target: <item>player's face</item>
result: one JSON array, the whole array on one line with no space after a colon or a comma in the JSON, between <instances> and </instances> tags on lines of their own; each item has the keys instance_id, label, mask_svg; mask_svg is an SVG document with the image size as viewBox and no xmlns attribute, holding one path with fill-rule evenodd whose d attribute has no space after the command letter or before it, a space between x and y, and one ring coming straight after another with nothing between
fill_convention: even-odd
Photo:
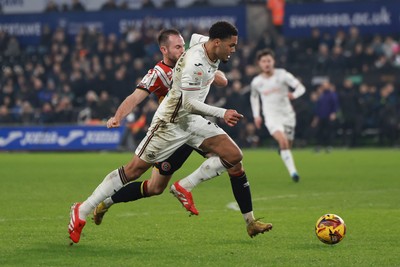
<instances>
[{"instance_id":1,"label":"player's face","mask_svg":"<svg viewBox=\"0 0 400 267\"><path fill-rule=\"evenodd\" d=\"M182 36L180 35L173 35L169 36L169 42L166 48L167 55L166 53L166 55L170 61L174 63L174 65L185 50L185 43Z\"/></svg>"},{"instance_id":2,"label":"player's face","mask_svg":"<svg viewBox=\"0 0 400 267\"><path fill-rule=\"evenodd\" d=\"M221 39L217 50L216 51L217 56L219 60L220 60L224 63L228 62L228 61L233 53L236 51L236 48L238 40L238 36L232 36L229 38L221 40L223 39Z\"/></svg>"},{"instance_id":3,"label":"player's face","mask_svg":"<svg viewBox=\"0 0 400 267\"><path fill-rule=\"evenodd\" d=\"M260 58L258 63L260 68L262 72L266 73L270 73L273 71L275 62L274 58L270 55L265 55Z\"/></svg>"}]
</instances>

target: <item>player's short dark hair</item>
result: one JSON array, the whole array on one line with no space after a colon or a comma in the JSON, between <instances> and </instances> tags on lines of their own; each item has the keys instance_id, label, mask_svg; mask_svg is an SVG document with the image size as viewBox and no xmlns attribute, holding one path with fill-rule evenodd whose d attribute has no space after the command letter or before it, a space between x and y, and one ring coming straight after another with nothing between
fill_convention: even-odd
<instances>
[{"instance_id":1,"label":"player's short dark hair","mask_svg":"<svg viewBox=\"0 0 400 267\"><path fill-rule=\"evenodd\" d=\"M164 29L159 32L157 40L159 46L163 46L167 45L169 40L169 36L174 35L181 35L179 31L175 29Z\"/></svg>"},{"instance_id":2,"label":"player's short dark hair","mask_svg":"<svg viewBox=\"0 0 400 267\"><path fill-rule=\"evenodd\" d=\"M215 23L214 23L209 30L209 38L212 39L226 39L231 37L232 36L238 36L238 31L236 27L230 23L226 21L219 21Z\"/></svg>"},{"instance_id":3,"label":"player's short dark hair","mask_svg":"<svg viewBox=\"0 0 400 267\"><path fill-rule=\"evenodd\" d=\"M257 61L261 59L261 57L269 55L273 58L275 58L275 54L273 50L269 48L265 48L265 49L260 50L256 53L256 57Z\"/></svg>"}]
</instances>

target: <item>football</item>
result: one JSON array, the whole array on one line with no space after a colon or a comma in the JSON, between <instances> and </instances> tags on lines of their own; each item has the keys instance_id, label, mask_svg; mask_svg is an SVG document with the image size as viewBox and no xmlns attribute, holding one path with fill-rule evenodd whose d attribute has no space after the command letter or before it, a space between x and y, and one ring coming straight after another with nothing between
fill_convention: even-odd
<instances>
[{"instance_id":1,"label":"football","mask_svg":"<svg viewBox=\"0 0 400 267\"><path fill-rule=\"evenodd\" d=\"M315 232L319 240L326 244L330 244L331 245L339 243L344 237L346 233L346 226L342 218L335 214L325 214L318 219L315 226Z\"/></svg>"}]
</instances>

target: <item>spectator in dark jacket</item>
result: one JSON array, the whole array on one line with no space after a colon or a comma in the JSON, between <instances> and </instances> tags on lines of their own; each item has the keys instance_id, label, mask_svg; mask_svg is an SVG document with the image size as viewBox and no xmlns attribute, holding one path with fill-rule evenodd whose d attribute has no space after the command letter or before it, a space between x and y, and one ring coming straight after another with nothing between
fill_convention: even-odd
<instances>
[{"instance_id":1,"label":"spectator in dark jacket","mask_svg":"<svg viewBox=\"0 0 400 267\"><path fill-rule=\"evenodd\" d=\"M341 126L342 130L342 144L346 146L352 147L356 145L359 138L361 134L362 124L362 119L360 115L360 106L358 100L358 94L357 90L354 86L353 82L349 79L345 79L342 87L339 91L340 108L342 116Z\"/></svg>"},{"instance_id":2,"label":"spectator in dark jacket","mask_svg":"<svg viewBox=\"0 0 400 267\"><path fill-rule=\"evenodd\" d=\"M338 98L333 85L328 81L324 81L318 89L319 95L315 108L314 113L314 117L312 122L311 127L316 128L317 148L318 152L320 147L325 147L326 152L330 152L333 144L333 139L335 135L337 114L339 103Z\"/></svg>"}]
</instances>

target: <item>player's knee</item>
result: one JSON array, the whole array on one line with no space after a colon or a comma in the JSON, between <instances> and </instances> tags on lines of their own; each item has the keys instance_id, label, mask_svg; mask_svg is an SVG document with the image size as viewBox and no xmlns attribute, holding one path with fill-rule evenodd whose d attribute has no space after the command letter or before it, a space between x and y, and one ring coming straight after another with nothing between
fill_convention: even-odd
<instances>
[{"instance_id":1,"label":"player's knee","mask_svg":"<svg viewBox=\"0 0 400 267\"><path fill-rule=\"evenodd\" d=\"M242 153L241 149L237 149L236 153L235 157L236 156L237 163L241 162L243 158L243 151Z\"/></svg>"},{"instance_id":2,"label":"player's knee","mask_svg":"<svg viewBox=\"0 0 400 267\"><path fill-rule=\"evenodd\" d=\"M228 169L227 171L230 176L235 176L233 177L239 176L237 175L244 172L244 170L243 166L241 162L240 162L234 166L233 167Z\"/></svg>"},{"instance_id":3,"label":"player's knee","mask_svg":"<svg viewBox=\"0 0 400 267\"><path fill-rule=\"evenodd\" d=\"M243 155L241 151L239 151L241 152L235 155L234 163L235 165L241 162L243 158Z\"/></svg>"},{"instance_id":4,"label":"player's knee","mask_svg":"<svg viewBox=\"0 0 400 267\"><path fill-rule=\"evenodd\" d=\"M243 154L241 150L240 149L236 149L238 150L233 151L227 156L225 160L227 161L233 166L241 162L243 158Z\"/></svg>"}]
</instances>

